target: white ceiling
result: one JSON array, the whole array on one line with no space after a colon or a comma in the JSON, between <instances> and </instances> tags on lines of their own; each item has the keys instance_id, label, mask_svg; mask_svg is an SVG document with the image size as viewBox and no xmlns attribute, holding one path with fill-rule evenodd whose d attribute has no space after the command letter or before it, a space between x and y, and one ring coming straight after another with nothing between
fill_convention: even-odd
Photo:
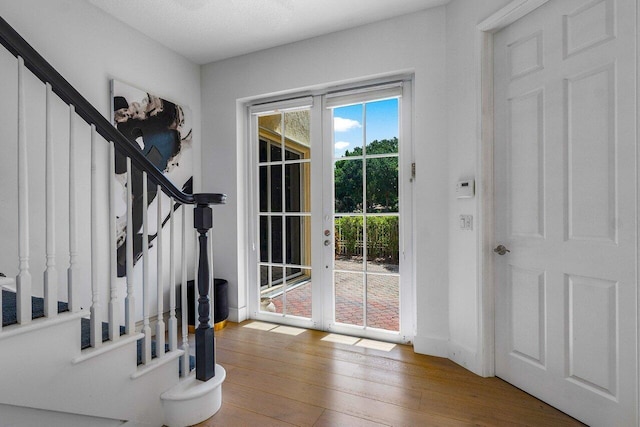
<instances>
[{"instance_id":1,"label":"white ceiling","mask_svg":"<svg viewBox=\"0 0 640 427\"><path fill-rule=\"evenodd\" d=\"M199 64L203 64L350 28L446 4L450 0L85 0L174 51Z\"/></svg>"}]
</instances>

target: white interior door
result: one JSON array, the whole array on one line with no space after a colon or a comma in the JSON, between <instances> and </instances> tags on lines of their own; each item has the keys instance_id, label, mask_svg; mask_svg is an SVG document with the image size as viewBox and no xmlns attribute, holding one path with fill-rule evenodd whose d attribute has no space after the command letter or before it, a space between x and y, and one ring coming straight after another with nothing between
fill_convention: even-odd
<instances>
[{"instance_id":1,"label":"white interior door","mask_svg":"<svg viewBox=\"0 0 640 427\"><path fill-rule=\"evenodd\" d=\"M496 243L511 251L495 255L496 287L496 374L500 377L590 425L629 426L637 424L637 311L637 294L636 73L636 0L553 0L494 35L495 133Z\"/></svg>"}]
</instances>

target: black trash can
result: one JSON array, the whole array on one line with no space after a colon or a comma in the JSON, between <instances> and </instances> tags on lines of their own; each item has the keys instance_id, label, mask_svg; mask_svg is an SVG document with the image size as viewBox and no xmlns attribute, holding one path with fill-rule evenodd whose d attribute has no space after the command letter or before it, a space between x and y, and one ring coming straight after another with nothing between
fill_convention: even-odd
<instances>
[{"instance_id":1,"label":"black trash can","mask_svg":"<svg viewBox=\"0 0 640 427\"><path fill-rule=\"evenodd\" d=\"M225 325L229 314L228 303L228 284L227 280L216 278L214 280L214 329L217 330L222 329ZM188 314L188 325L193 327L197 326L196 321L195 304L196 298L195 281L191 280L187 284Z\"/></svg>"}]
</instances>

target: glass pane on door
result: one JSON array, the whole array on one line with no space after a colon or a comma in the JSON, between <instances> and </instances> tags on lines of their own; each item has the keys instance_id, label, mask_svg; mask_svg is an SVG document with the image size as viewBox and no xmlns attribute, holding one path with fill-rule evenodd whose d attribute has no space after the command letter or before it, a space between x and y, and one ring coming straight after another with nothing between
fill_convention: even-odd
<instances>
[{"instance_id":1,"label":"glass pane on door","mask_svg":"<svg viewBox=\"0 0 640 427\"><path fill-rule=\"evenodd\" d=\"M311 220L311 174L310 117L309 110L274 113L258 117L258 202L259 206L258 227L259 250L258 265L260 293L260 312L307 318L311 318Z\"/></svg>"},{"instance_id":2,"label":"glass pane on door","mask_svg":"<svg viewBox=\"0 0 640 427\"><path fill-rule=\"evenodd\" d=\"M357 326L364 326L364 275L361 273L335 272L334 280L335 286L335 322Z\"/></svg>"},{"instance_id":3,"label":"glass pane on door","mask_svg":"<svg viewBox=\"0 0 640 427\"><path fill-rule=\"evenodd\" d=\"M390 275L367 274L367 324L369 327L393 331L399 331L399 277Z\"/></svg>"},{"instance_id":4,"label":"glass pane on door","mask_svg":"<svg viewBox=\"0 0 640 427\"><path fill-rule=\"evenodd\" d=\"M364 271L363 258L363 237L364 233L362 216L334 216L334 223L335 248L334 265L334 269L340 271Z\"/></svg>"},{"instance_id":5,"label":"glass pane on door","mask_svg":"<svg viewBox=\"0 0 640 427\"><path fill-rule=\"evenodd\" d=\"M333 108L334 172L334 221L335 245L333 286L335 322L344 325L372 328L395 332L400 330L399 318L400 284L399 263L399 174L399 98L383 100Z\"/></svg>"}]
</instances>

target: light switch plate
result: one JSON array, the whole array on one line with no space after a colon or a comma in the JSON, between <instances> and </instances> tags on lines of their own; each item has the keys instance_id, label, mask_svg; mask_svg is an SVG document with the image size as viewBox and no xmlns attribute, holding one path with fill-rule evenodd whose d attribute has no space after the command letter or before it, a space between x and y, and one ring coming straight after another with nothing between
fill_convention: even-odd
<instances>
[{"instance_id":1,"label":"light switch plate","mask_svg":"<svg viewBox=\"0 0 640 427\"><path fill-rule=\"evenodd\" d=\"M459 219L460 229L465 230L473 230L473 216L471 215L460 215Z\"/></svg>"}]
</instances>

